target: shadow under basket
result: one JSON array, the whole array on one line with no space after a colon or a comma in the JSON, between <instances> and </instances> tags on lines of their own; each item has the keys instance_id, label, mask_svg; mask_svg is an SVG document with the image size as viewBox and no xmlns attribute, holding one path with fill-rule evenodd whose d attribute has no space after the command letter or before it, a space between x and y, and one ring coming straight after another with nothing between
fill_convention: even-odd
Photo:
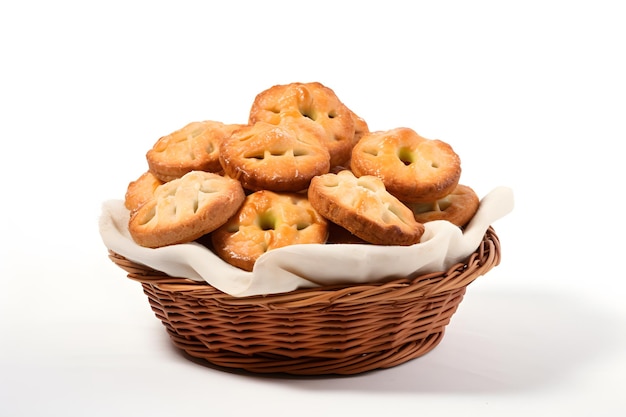
<instances>
[{"instance_id":1,"label":"shadow under basket","mask_svg":"<svg viewBox=\"0 0 626 417\"><path fill-rule=\"evenodd\" d=\"M296 375L356 374L377 369L393 367L425 354L435 348L441 340L446 326L462 300L468 285L500 263L500 241L490 226L477 250L463 263L455 265L446 271L368 284L327 286L263 296L235 297L226 294L205 283L170 276L124 258L113 252L109 253L111 260L128 273L128 277L141 283L156 317L161 320L175 345L192 357L203 359L216 366L262 374L277 373Z\"/></svg>"}]
</instances>

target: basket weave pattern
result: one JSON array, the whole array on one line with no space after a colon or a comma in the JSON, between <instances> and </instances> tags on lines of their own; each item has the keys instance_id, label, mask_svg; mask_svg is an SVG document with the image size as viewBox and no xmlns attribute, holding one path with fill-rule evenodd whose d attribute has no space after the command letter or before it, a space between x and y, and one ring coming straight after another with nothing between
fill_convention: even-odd
<instances>
[{"instance_id":1,"label":"basket weave pattern","mask_svg":"<svg viewBox=\"0 0 626 417\"><path fill-rule=\"evenodd\" d=\"M446 326L462 300L468 285L500 263L500 242L493 229L489 228L477 250L463 263L457 264L446 271L363 285L340 285L298 290L287 293L262 296L240 297L230 296L205 283L170 276L126 259L113 252L109 253L111 260L127 272L128 277L141 283L155 316L161 320L175 345L192 357L200 358L220 367L240 369L256 373L283 373L296 375L355 374L377 369L393 367L431 351L441 340Z\"/></svg>"}]
</instances>

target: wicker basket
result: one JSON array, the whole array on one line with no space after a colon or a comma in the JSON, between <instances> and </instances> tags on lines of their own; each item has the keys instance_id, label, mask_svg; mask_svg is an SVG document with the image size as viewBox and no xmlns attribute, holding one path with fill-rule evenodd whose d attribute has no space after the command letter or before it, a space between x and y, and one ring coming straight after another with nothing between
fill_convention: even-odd
<instances>
[{"instance_id":1,"label":"wicker basket","mask_svg":"<svg viewBox=\"0 0 626 417\"><path fill-rule=\"evenodd\" d=\"M263 296L237 297L230 296L205 283L174 277L130 261L110 251L110 259L128 273L128 277L141 283L156 317L161 320L175 345L191 356L221 367L260 373L283 373L295 375L354 374L398 365L431 351L442 339L445 327L461 301L469 284L498 264L500 260L500 242L493 228L489 228L479 247L465 262L452 267L448 271L366 285L332 286L294 291L287 293Z\"/></svg>"}]
</instances>

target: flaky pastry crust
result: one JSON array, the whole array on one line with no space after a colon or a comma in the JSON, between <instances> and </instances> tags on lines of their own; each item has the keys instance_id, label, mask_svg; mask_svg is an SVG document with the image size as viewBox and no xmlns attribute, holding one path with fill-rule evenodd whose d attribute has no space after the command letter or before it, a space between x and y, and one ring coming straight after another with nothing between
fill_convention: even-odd
<instances>
[{"instance_id":1,"label":"flaky pastry crust","mask_svg":"<svg viewBox=\"0 0 626 417\"><path fill-rule=\"evenodd\" d=\"M349 159L355 135L355 122L352 111L343 103L339 99L333 90L318 82L305 83L297 82L284 85L276 85L265 90L258 94L253 102L249 115L249 123L253 124L259 121L275 124L292 123L294 119L300 121L320 127L322 143L329 149L331 167L343 164Z\"/></svg>"},{"instance_id":2,"label":"flaky pastry crust","mask_svg":"<svg viewBox=\"0 0 626 417\"><path fill-rule=\"evenodd\" d=\"M239 180L246 189L254 191L265 190L284 192L297 192L307 188L311 179L315 176L328 172L330 164L330 159L328 151L320 142L317 135L306 126L295 129L285 125L275 125L264 122L258 122L253 125L249 125L235 131L230 137L223 141L220 150L220 161L225 173L231 177Z\"/></svg>"},{"instance_id":3,"label":"flaky pastry crust","mask_svg":"<svg viewBox=\"0 0 626 417\"><path fill-rule=\"evenodd\" d=\"M437 220L446 220L460 227L465 226L472 218L478 209L479 203L479 198L473 189L465 185L459 184L450 194L438 200L428 203L404 203L413 211L415 219L419 222L424 223Z\"/></svg>"},{"instance_id":4,"label":"flaky pastry crust","mask_svg":"<svg viewBox=\"0 0 626 417\"><path fill-rule=\"evenodd\" d=\"M386 191L384 184L377 176L363 176L358 178L348 169L335 174L331 173L316 177L311 182L308 192L308 198L312 206L323 216L332 222L344 228L354 235L370 243L382 245L409 245L418 243L425 229L423 225L415 220L412 211L396 198Z\"/></svg>"},{"instance_id":5,"label":"flaky pastry crust","mask_svg":"<svg viewBox=\"0 0 626 417\"><path fill-rule=\"evenodd\" d=\"M197 122L191 122L180 129L158 139L151 149L147 152L146 157L150 172L161 181L166 182L181 177L191 171L220 172L221 168L219 160L219 149L221 142L235 130L244 125L238 124L227 124L217 121L208 120Z\"/></svg>"},{"instance_id":6,"label":"flaky pastry crust","mask_svg":"<svg viewBox=\"0 0 626 417\"><path fill-rule=\"evenodd\" d=\"M216 229L226 222L238 209L245 199L245 194L240 183L236 180L213 173L198 171L192 171L179 178L163 184L156 188L153 198L149 200L131 213L129 221L129 231L134 241L141 246L155 248L174 244L190 242Z\"/></svg>"},{"instance_id":7,"label":"flaky pastry crust","mask_svg":"<svg viewBox=\"0 0 626 417\"><path fill-rule=\"evenodd\" d=\"M245 201L236 214L225 224L211 234L212 245L215 251L225 262L251 272L257 259L265 252L285 246L297 244L325 243L328 234L327 221L316 212L303 194L285 193L279 193L263 190L248 195Z\"/></svg>"},{"instance_id":8,"label":"flaky pastry crust","mask_svg":"<svg viewBox=\"0 0 626 417\"><path fill-rule=\"evenodd\" d=\"M410 128L398 128L386 131L371 132L363 136L353 149L350 167L356 176L371 175L379 177L383 182L388 191L402 201L419 203L435 201L451 193L457 185L461 175L461 164L460 159L449 144L440 140L423 138Z\"/></svg>"}]
</instances>

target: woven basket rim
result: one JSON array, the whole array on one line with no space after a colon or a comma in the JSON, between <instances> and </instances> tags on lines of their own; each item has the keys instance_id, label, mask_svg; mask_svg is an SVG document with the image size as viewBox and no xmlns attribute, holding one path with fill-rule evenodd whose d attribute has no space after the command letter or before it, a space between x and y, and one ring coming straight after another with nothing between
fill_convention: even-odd
<instances>
[{"instance_id":1,"label":"woven basket rim","mask_svg":"<svg viewBox=\"0 0 626 417\"><path fill-rule=\"evenodd\" d=\"M345 283L293 290L289 292L238 297L224 293L204 281L195 281L187 278L173 277L145 265L137 263L109 250L109 257L113 262L126 271L129 279L154 286L160 290L181 293L193 292L194 295L200 298L204 297L219 298L220 302L236 305L253 304L277 304L293 306L303 303L321 302L325 303L350 300L352 303L360 298L370 298L394 290L397 296L410 286L411 297L418 295L426 296L464 287L500 263L500 240L491 225L487 230L479 247L464 262L460 262L443 271L433 272L410 277L402 277L367 283L353 284ZM476 270L469 274L468 268Z\"/></svg>"}]
</instances>

